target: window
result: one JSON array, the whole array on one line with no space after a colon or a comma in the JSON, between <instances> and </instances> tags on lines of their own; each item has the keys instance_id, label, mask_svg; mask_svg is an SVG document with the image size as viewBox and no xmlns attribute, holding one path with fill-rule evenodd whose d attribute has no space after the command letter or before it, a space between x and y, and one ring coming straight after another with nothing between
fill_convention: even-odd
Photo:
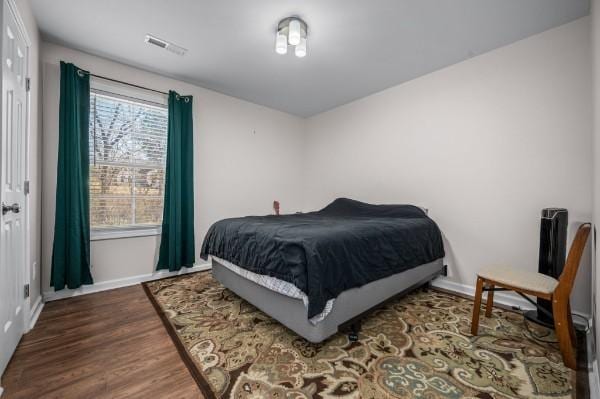
<instances>
[{"instance_id":1,"label":"window","mask_svg":"<svg viewBox=\"0 0 600 399\"><path fill-rule=\"evenodd\" d=\"M108 232L139 231L143 229L157 229L162 221L164 194L164 180L166 156L168 111L165 105L92 88L90 96L90 123L89 127L90 149L90 217L91 227L96 236ZM125 235L140 235L135 233Z\"/></svg>"}]
</instances>

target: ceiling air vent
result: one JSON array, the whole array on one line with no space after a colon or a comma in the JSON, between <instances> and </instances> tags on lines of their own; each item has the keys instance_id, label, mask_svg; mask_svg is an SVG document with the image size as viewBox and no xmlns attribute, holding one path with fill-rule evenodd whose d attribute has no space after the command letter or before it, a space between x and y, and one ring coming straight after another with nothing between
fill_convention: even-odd
<instances>
[{"instance_id":1,"label":"ceiling air vent","mask_svg":"<svg viewBox=\"0 0 600 399\"><path fill-rule=\"evenodd\" d=\"M183 56L188 50L184 48L167 41L159 38L148 33L145 37L145 42L159 47L178 55Z\"/></svg>"}]
</instances>

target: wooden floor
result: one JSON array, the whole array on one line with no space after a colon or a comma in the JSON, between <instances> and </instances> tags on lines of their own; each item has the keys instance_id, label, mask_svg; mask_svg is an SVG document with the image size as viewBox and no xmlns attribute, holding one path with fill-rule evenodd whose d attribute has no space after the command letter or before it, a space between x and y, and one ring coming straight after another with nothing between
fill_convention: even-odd
<instances>
[{"instance_id":1,"label":"wooden floor","mask_svg":"<svg viewBox=\"0 0 600 399\"><path fill-rule=\"evenodd\" d=\"M47 303L34 329L23 338L3 377L1 386L5 389L2 399L27 398L203 398L141 286L129 287Z\"/></svg>"},{"instance_id":2,"label":"wooden floor","mask_svg":"<svg viewBox=\"0 0 600 399\"><path fill-rule=\"evenodd\" d=\"M203 398L141 286L129 287L47 303L34 329L23 337L2 379L1 386L6 389L1 399L24 398L65 398ZM589 398L585 353L585 340L579 342L579 356L580 368L577 374L577 398Z\"/></svg>"}]
</instances>

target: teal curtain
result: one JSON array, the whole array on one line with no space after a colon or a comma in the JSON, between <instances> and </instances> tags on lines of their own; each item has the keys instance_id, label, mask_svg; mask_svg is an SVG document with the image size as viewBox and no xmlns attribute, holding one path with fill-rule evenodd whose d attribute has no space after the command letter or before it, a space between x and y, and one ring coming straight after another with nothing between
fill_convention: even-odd
<instances>
[{"instance_id":1,"label":"teal curtain","mask_svg":"<svg viewBox=\"0 0 600 399\"><path fill-rule=\"evenodd\" d=\"M168 102L168 135L165 180L165 192L161 242L157 269L167 269L175 272L183 267L192 267L195 261L193 167L193 135L192 96L182 96L170 90Z\"/></svg>"},{"instance_id":2,"label":"teal curtain","mask_svg":"<svg viewBox=\"0 0 600 399\"><path fill-rule=\"evenodd\" d=\"M89 118L90 86L89 73L78 68L72 64L61 62L60 67L59 141L57 173L56 206L51 276L51 285L56 291L67 287L73 289L85 284L94 284L90 271L90 226L89 203Z\"/></svg>"}]
</instances>

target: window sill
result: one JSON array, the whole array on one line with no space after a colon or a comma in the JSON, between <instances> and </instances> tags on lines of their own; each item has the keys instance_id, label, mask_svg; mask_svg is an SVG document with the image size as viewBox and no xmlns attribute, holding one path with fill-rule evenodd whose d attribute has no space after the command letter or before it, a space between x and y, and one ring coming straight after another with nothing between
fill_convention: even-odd
<instances>
[{"instance_id":1,"label":"window sill","mask_svg":"<svg viewBox=\"0 0 600 399\"><path fill-rule=\"evenodd\" d=\"M101 229L91 230L90 239L92 241L115 239L130 238L150 236L156 236L161 234L161 227L150 227L148 228L137 228L109 229Z\"/></svg>"}]
</instances>

